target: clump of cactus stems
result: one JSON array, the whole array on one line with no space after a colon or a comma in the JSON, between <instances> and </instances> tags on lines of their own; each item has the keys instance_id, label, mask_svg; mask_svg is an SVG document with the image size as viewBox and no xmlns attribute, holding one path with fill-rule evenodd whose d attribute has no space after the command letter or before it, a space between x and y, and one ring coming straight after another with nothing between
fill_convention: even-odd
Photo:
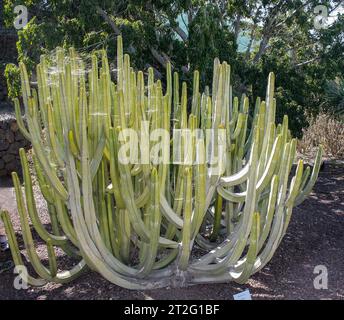
<instances>
[{"instance_id":1,"label":"clump of cactus stems","mask_svg":"<svg viewBox=\"0 0 344 320\"><path fill-rule=\"evenodd\" d=\"M21 118L19 100L15 101L17 119L22 133L32 142L34 167L41 192L47 203L51 224L51 231L47 230L40 220L36 207L28 161L24 150L20 151L24 183L23 191L16 172L13 177L23 238L29 260L36 274L25 279L33 286L40 286L48 282L64 283L74 279L89 269L97 272L112 283L131 289L148 289L173 286L234 281L244 284L251 275L262 269L271 259L286 232L294 206L300 204L310 192L317 178L322 156L320 147L312 170L299 161L294 176L289 180L296 150L296 140L292 139L288 126L288 118L284 117L282 124L275 125L274 73L269 74L266 101L258 99L251 113L248 97L233 97L230 81L230 65L215 58L212 88L200 93L199 73L195 70L192 99L188 99L186 83L180 84L177 72L172 75L171 63L166 65L167 85L155 80L153 69L148 69L148 75L132 70L129 55L123 55L122 38L118 37L116 80L112 79L106 52L102 50L92 55L91 68L86 68L83 61L72 48L66 56L62 49L58 49L54 63L43 55L37 67L37 86L31 88L25 64L20 64L23 102L26 115L26 125ZM8 213L3 210L2 215L15 264L24 265ZM43 264L36 252L28 217L40 238L47 244L48 263ZM60 248L77 263L71 270L60 272L57 265L56 247ZM132 156L138 145L123 132L136 133L140 139L139 162L123 161L119 154ZM167 139L153 137L156 128L168 133ZM175 132L199 132L182 136L181 140L174 139ZM175 149L179 150L178 157L180 161L173 161L172 154ZM148 162L141 159L148 152ZM151 155L158 149L157 158Z\"/></svg>"}]
</instances>

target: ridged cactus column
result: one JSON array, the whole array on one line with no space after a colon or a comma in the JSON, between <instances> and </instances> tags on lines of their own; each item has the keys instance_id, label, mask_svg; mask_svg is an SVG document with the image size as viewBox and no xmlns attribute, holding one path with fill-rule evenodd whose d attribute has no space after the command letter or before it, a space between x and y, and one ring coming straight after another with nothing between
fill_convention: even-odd
<instances>
[{"instance_id":1,"label":"ridged cactus column","mask_svg":"<svg viewBox=\"0 0 344 320\"><path fill-rule=\"evenodd\" d=\"M192 97L188 97L187 84L180 83L178 73L172 74L171 63L166 66L166 84L155 79L153 69L149 69L146 75L132 69L129 56L123 54L122 38L118 37L116 74L111 73L105 50L92 53L89 69L73 48L67 53L58 47L54 58L42 56L37 68L37 89L32 87L24 64L20 64L23 102L28 126L22 122L19 99L15 101L17 120L23 135L32 142L33 150L33 161L39 187L47 203L51 224L51 232L47 231L40 219L37 211L28 161L24 149L20 153L23 168L24 186L23 191L16 173L13 177L24 242L29 259L38 277L26 279L32 286L40 286L50 281L63 283L74 279L89 269L97 272L114 284L131 289L146 289L202 283L235 281L242 284L269 262L286 232L294 206L300 204L310 192L317 178L322 156L320 147L312 170L299 161L294 176L289 180L296 153L296 140L291 138L286 116L281 124L275 124L276 102L274 95L275 76L271 73L268 80L266 100L257 99L253 110L247 96L233 97L230 65L215 58L212 86L201 93L198 72L194 74ZM24 265L8 213L4 211L0 214L4 222L16 265ZM28 218L40 237L46 244L49 257L49 267L43 266L35 249ZM80 261L73 269L58 273L58 263L55 253L57 246L67 255Z\"/></svg>"}]
</instances>

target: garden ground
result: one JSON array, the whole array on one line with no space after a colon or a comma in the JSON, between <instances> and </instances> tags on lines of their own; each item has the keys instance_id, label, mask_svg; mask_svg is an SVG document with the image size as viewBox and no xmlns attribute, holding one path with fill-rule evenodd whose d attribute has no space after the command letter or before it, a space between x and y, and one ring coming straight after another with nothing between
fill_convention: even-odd
<instances>
[{"instance_id":1,"label":"garden ground","mask_svg":"<svg viewBox=\"0 0 344 320\"><path fill-rule=\"evenodd\" d=\"M260 272L254 275L246 285L238 285L234 283L209 285L200 285L184 288L172 288L144 291L132 291L121 288L108 282L96 273L88 273L71 283L63 285L55 284L49 284L41 288L30 288L26 290L16 290L13 286L14 275L12 271L0 275L0 299L142 299L214 299L233 300L233 294L249 289L254 299L344 299L344 164L326 164L310 197L301 205L295 209L288 231L276 253L269 264ZM0 188L0 206L10 211L16 231L21 231L17 216L13 189L9 181L2 181ZM315 276L314 269L318 265L323 265L327 267L328 273L328 290L315 290L313 283ZM40 256L44 258L46 254L43 249L43 245L38 243L38 251ZM68 266L68 262L61 256L59 261L61 266Z\"/></svg>"}]
</instances>

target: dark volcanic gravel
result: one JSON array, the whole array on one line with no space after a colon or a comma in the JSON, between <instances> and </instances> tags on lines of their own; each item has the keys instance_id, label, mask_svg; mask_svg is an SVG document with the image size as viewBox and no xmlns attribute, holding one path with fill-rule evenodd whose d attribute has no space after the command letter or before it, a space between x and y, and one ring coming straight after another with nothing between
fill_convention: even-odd
<instances>
[{"instance_id":1,"label":"dark volcanic gravel","mask_svg":"<svg viewBox=\"0 0 344 320\"><path fill-rule=\"evenodd\" d=\"M320 176L313 193L302 205L295 209L288 232L270 263L260 272L254 275L246 285L238 285L234 283L210 285L201 285L184 288L173 288L145 291L130 291L111 284L95 273L88 273L71 283L65 285L49 284L41 288L30 288L26 290L15 290L13 286L14 274L9 272L0 275L0 299L165 299L218 299L231 300L234 294L249 288L254 299L344 299L344 166L326 165ZM3 180L0 192L0 206L10 211L17 231L20 230L12 187ZM323 265L327 267L328 273L328 290L316 290L312 282L316 276L313 269L318 265ZM71 265L61 255L58 263L62 267ZM46 257L46 253L42 248L43 246L38 244L38 251L41 257Z\"/></svg>"}]
</instances>

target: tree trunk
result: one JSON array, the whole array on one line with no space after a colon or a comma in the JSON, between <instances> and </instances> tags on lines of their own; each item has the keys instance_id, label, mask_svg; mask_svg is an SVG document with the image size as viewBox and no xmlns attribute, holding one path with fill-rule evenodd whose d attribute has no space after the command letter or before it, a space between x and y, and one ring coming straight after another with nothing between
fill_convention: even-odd
<instances>
[{"instance_id":1,"label":"tree trunk","mask_svg":"<svg viewBox=\"0 0 344 320\"><path fill-rule=\"evenodd\" d=\"M253 60L253 63L256 64L264 54L266 51L270 37L269 35L264 35L264 36L260 44L259 49Z\"/></svg>"}]
</instances>

